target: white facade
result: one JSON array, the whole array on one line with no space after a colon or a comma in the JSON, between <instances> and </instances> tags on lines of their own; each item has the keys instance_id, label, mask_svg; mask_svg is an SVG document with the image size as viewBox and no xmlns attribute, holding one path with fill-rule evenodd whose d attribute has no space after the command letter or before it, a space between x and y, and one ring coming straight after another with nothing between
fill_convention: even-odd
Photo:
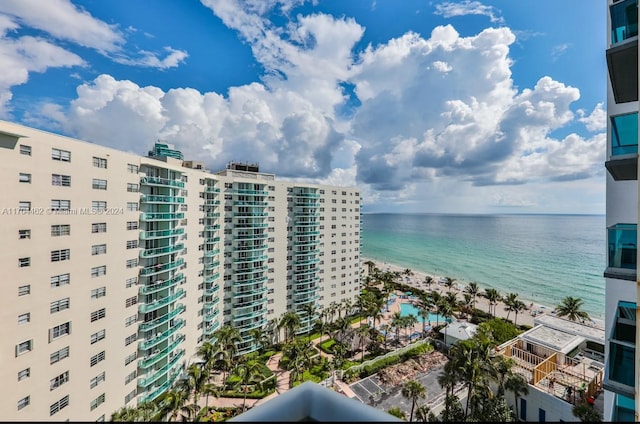
<instances>
[{"instance_id":1,"label":"white facade","mask_svg":"<svg viewBox=\"0 0 640 424\"><path fill-rule=\"evenodd\" d=\"M313 323L305 304L320 308L347 298L354 299L360 291L360 195L358 189L279 181L271 174L235 168L212 174L196 164L171 157L143 157L10 123L0 121L0 171L5 187L0 204L0 233L5 244L0 256L6 283L1 313L5 317L1 401L3 420L107 420L117 408L157 397L177 379L185 366L194 359L195 349L225 323L240 327L244 340L240 350L247 353L255 348L248 332L291 309L300 313L307 330Z\"/></svg>"},{"instance_id":2,"label":"white facade","mask_svg":"<svg viewBox=\"0 0 640 424\"><path fill-rule=\"evenodd\" d=\"M640 358L635 347L638 336L636 322L638 299L636 257L637 253L638 191L638 40L638 9L637 0L607 0L607 46L606 57L608 68L607 101L608 118L607 122L606 189L607 262L604 274L606 287L605 312L605 372L604 421L638 421L638 381Z\"/></svg>"}]
</instances>

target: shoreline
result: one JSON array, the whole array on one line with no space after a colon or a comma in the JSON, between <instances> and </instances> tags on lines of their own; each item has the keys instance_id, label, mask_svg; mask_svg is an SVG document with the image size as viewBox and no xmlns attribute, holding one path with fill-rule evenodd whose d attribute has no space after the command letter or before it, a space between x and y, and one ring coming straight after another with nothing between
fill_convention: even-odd
<instances>
[{"instance_id":1,"label":"shoreline","mask_svg":"<svg viewBox=\"0 0 640 424\"><path fill-rule=\"evenodd\" d=\"M445 294L449 289L439 283L439 279L447 277L444 275L435 275L415 270L410 268L413 274L409 276L403 275L403 283L427 291L435 290ZM527 309L518 314L517 319L517 325L527 325L533 328L535 317L547 313L551 313L555 308L532 301L518 294L518 298L527 304ZM374 267L384 271L398 272L402 273L409 267L404 267L384 261L375 260L371 258L362 257L362 268L367 269L365 262L370 261L374 263ZM476 308L488 313L489 304L488 300L479 295L476 298ZM504 302L499 301L495 308L496 317L507 318L508 312L504 310ZM465 286L454 280L454 287L450 290L460 295L458 297L461 301ZM426 288L422 283L426 276L430 276L434 282L430 288ZM481 294L485 289L490 288L477 283ZM514 321L514 313L509 313L509 320ZM504 296L508 293L499 293Z\"/></svg>"}]
</instances>

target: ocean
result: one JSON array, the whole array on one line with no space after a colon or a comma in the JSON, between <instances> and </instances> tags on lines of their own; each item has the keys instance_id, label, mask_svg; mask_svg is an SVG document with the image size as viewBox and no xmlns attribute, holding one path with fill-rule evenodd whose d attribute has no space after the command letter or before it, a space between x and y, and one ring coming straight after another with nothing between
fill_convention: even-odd
<instances>
[{"instance_id":1,"label":"ocean","mask_svg":"<svg viewBox=\"0 0 640 424\"><path fill-rule=\"evenodd\" d=\"M605 298L603 273L606 265L606 231L604 215L572 215L516 214L510 215L378 214L362 214L361 257L381 262L385 262L428 274L453 278L462 287L475 280L481 288L495 288L502 294L514 292L526 303L533 302L553 309L566 295L583 299L583 309L596 319L603 319Z\"/></svg>"}]
</instances>

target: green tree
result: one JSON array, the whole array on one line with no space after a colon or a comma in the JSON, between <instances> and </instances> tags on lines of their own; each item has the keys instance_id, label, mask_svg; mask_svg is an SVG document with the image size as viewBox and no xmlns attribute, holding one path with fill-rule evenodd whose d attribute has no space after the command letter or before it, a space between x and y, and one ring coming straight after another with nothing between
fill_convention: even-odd
<instances>
[{"instance_id":1,"label":"green tree","mask_svg":"<svg viewBox=\"0 0 640 424\"><path fill-rule=\"evenodd\" d=\"M188 419L195 413L195 409L194 405L188 403L190 395L186 390L176 388L172 388L163 393L158 399L158 406L159 410L158 417L162 418L167 417L168 421L175 421L179 414L184 418L182 419Z\"/></svg>"},{"instance_id":2,"label":"green tree","mask_svg":"<svg viewBox=\"0 0 640 424\"><path fill-rule=\"evenodd\" d=\"M419 421L424 423L429 422L435 422L437 419L433 413L427 405L426 404L420 406L416 408L416 419Z\"/></svg>"},{"instance_id":3,"label":"green tree","mask_svg":"<svg viewBox=\"0 0 640 424\"><path fill-rule=\"evenodd\" d=\"M489 288L484 290L483 297L485 297L489 302L489 311L488 311L491 315L495 316L495 307L501 298L499 291L493 288Z\"/></svg>"},{"instance_id":4,"label":"green tree","mask_svg":"<svg viewBox=\"0 0 640 424\"><path fill-rule=\"evenodd\" d=\"M414 410L419 399L424 399L427 395L426 388L422 384L415 380L408 380L403 386L401 391L402 395L408 399L412 402L409 421L412 422Z\"/></svg>"},{"instance_id":5,"label":"green tree","mask_svg":"<svg viewBox=\"0 0 640 424\"><path fill-rule=\"evenodd\" d=\"M514 314L515 312L514 325L518 326L517 325L517 320L518 314L527 309L527 305L522 301L517 299L513 306Z\"/></svg>"},{"instance_id":6,"label":"green tree","mask_svg":"<svg viewBox=\"0 0 640 424\"><path fill-rule=\"evenodd\" d=\"M568 320L575 321L582 320L582 321L590 319L588 313L582 310L583 301L579 298L568 296L561 300L560 304L556 306L556 312L557 316L562 317L567 317Z\"/></svg>"},{"instance_id":7,"label":"green tree","mask_svg":"<svg viewBox=\"0 0 640 424\"><path fill-rule=\"evenodd\" d=\"M581 402L573 406L572 411L573 415L577 418L582 422L602 422L602 417L600 413L591 405L585 402Z\"/></svg>"},{"instance_id":8,"label":"green tree","mask_svg":"<svg viewBox=\"0 0 640 424\"><path fill-rule=\"evenodd\" d=\"M292 311L288 311L283 314L278 327L285 329L285 340L288 340L294 337L296 329L299 328L301 322L300 317L296 312Z\"/></svg>"},{"instance_id":9,"label":"green tree","mask_svg":"<svg viewBox=\"0 0 640 424\"><path fill-rule=\"evenodd\" d=\"M505 311L507 311L507 316L506 318L508 321L510 313L515 311L515 305L518 300L518 294L516 293L508 293L503 299L503 301L505 305Z\"/></svg>"},{"instance_id":10,"label":"green tree","mask_svg":"<svg viewBox=\"0 0 640 424\"><path fill-rule=\"evenodd\" d=\"M390 415L394 416L403 420L406 420L406 415L399 407L395 406L393 407L392 407L387 411Z\"/></svg>"},{"instance_id":11,"label":"green tree","mask_svg":"<svg viewBox=\"0 0 640 424\"><path fill-rule=\"evenodd\" d=\"M446 288L447 286L448 292L451 292L452 287L453 288L455 281L456 280L449 277L445 277L446 280L445 283Z\"/></svg>"},{"instance_id":12,"label":"green tree","mask_svg":"<svg viewBox=\"0 0 640 424\"><path fill-rule=\"evenodd\" d=\"M264 367L264 365L257 361L248 361L243 363L238 364L234 370L234 373L239 379L235 386L236 389L240 388L244 395L243 400L242 411L245 411L246 407L246 400L250 385L259 386L263 379L266 378Z\"/></svg>"},{"instance_id":13,"label":"green tree","mask_svg":"<svg viewBox=\"0 0 640 424\"><path fill-rule=\"evenodd\" d=\"M473 306L472 306L475 310L476 302L476 298L480 291L480 289L477 283L475 282L470 282L465 288L465 293L467 293L471 295L473 299Z\"/></svg>"},{"instance_id":14,"label":"green tree","mask_svg":"<svg viewBox=\"0 0 640 424\"><path fill-rule=\"evenodd\" d=\"M529 394L528 383L524 377L519 374L512 374L507 377L504 386L506 390L512 392L514 396L514 403L515 407L516 419L519 419L519 414L518 409L519 399L521 396L525 396Z\"/></svg>"},{"instance_id":15,"label":"green tree","mask_svg":"<svg viewBox=\"0 0 640 424\"><path fill-rule=\"evenodd\" d=\"M123 407L113 413L112 413L110 421L115 422L149 422L158 420L158 414L159 412L156 403L151 401L145 401L134 407Z\"/></svg>"},{"instance_id":16,"label":"green tree","mask_svg":"<svg viewBox=\"0 0 640 424\"><path fill-rule=\"evenodd\" d=\"M465 420L465 413L463 409L457 396L453 395L450 395L445 397L445 406L443 411L441 415L442 422L455 422L459 423Z\"/></svg>"}]
</instances>

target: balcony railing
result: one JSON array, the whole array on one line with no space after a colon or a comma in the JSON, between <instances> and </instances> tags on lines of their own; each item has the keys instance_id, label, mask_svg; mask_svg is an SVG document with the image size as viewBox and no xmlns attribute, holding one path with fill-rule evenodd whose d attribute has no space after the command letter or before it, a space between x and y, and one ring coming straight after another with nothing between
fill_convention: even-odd
<instances>
[{"instance_id":1,"label":"balcony railing","mask_svg":"<svg viewBox=\"0 0 640 424\"><path fill-rule=\"evenodd\" d=\"M180 212L175 213L141 213L140 218L143 221L161 221L178 220L184 218L184 213Z\"/></svg>"},{"instance_id":2,"label":"balcony railing","mask_svg":"<svg viewBox=\"0 0 640 424\"><path fill-rule=\"evenodd\" d=\"M174 229L163 230L147 231L142 231L140 234L140 238L144 240L156 239L161 238L171 237L184 234L184 228L178 228Z\"/></svg>"},{"instance_id":3,"label":"balcony railing","mask_svg":"<svg viewBox=\"0 0 640 424\"><path fill-rule=\"evenodd\" d=\"M185 321L182 319L177 319L172 327L160 334L147 339L138 343L138 350L146 350L150 349L159 344L165 341L178 331L180 329L184 327Z\"/></svg>"},{"instance_id":4,"label":"balcony railing","mask_svg":"<svg viewBox=\"0 0 640 424\"><path fill-rule=\"evenodd\" d=\"M177 292L172 295L164 297L160 299L157 299L151 303L141 304L138 309L139 313L148 313L166 306L171 303L181 298L186 294L185 290L181 288Z\"/></svg>"},{"instance_id":5,"label":"balcony railing","mask_svg":"<svg viewBox=\"0 0 640 424\"><path fill-rule=\"evenodd\" d=\"M165 323L181 313L185 310L185 306L182 304L178 304L174 310L166 314L156 318L150 321L143 323L139 326L140 331L148 331L153 329Z\"/></svg>"},{"instance_id":6,"label":"balcony railing","mask_svg":"<svg viewBox=\"0 0 640 424\"><path fill-rule=\"evenodd\" d=\"M162 350L158 350L147 357L138 361L138 368L147 368L155 364L166 357L166 356L180 345L185 338L184 334L180 334L171 344Z\"/></svg>"},{"instance_id":7,"label":"balcony railing","mask_svg":"<svg viewBox=\"0 0 640 424\"><path fill-rule=\"evenodd\" d=\"M185 259L181 258L176 261L168 263L152 265L141 269L140 271L140 275L145 276L152 275L174 269L184 264L184 260Z\"/></svg>"},{"instance_id":8,"label":"balcony railing","mask_svg":"<svg viewBox=\"0 0 640 424\"><path fill-rule=\"evenodd\" d=\"M184 197L173 196L163 195L141 195L140 201L143 203L162 203L177 204L181 204L185 203Z\"/></svg>"},{"instance_id":9,"label":"balcony railing","mask_svg":"<svg viewBox=\"0 0 640 424\"><path fill-rule=\"evenodd\" d=\"M172 246L158 247L149 249L141 250L140 255L142 258L146 258L159 256L177 252L184 250L184 244L180 243Z\"/></svg>"},{"instance_id":10,"label":"balcony railing","mask_svg":"<svg viewBox=\"0 0 640 424\"><path fill-rule=\"evenodd\" d=\"M182 188L185 186L184 182L178 180L174 180L157 177L147 176L149 177L142 177L140 181L142 185L147 185L162 186Z\"/></svg>"},{"instance_id":11,"label":"balcony railing","mask_svg":"<svg viewBox=\"0 0 640 424\"><path fill-rule=\"evenodd\" d=\"M174 277L170 279L166 280L159 280L152 284L148 284L140 287L139 292L142 295L146 295L154 293L161 290L169 288L181 283L185 279L184 274L179 274Z\"/></svg>"},{"instance_id":12,"label":"balcony railing","mask_svg":"<svg viewBox=\"0 0 640 424\"><path fill-rule=\"evenodd\" d=\"M608 261L609 267L614 268L636 269L637 243L637 224L617 224L608 228L608 244L609 248L608 257Z\"/></svg>"},{"instance_id":13,"label":"balcony railing","mask_svg":"<svg viewBox=\"0 0 640 424\"><path fill-rule=\"evenodd\" d=\"M145 396L139 398L139 404L146 401L153 401L163 393L170 387L173 385L177 378L181 374L180 369L176 369L171 375L163 384L159 386L155 386L147 390L148 394Z\"/></svg>"},{"instance_id":14,"label":"balcony railing","mask_svg":"<svg viewBox=\"0 0 640 424\"><path fill-rule=\"evenodd\" d=\"M151 371L149 377L138 378L138 387L146 387L156 381L174 367L184 354L184 350L180 350L169 362L160 369Z\"/></svg>"}]
</instances>

